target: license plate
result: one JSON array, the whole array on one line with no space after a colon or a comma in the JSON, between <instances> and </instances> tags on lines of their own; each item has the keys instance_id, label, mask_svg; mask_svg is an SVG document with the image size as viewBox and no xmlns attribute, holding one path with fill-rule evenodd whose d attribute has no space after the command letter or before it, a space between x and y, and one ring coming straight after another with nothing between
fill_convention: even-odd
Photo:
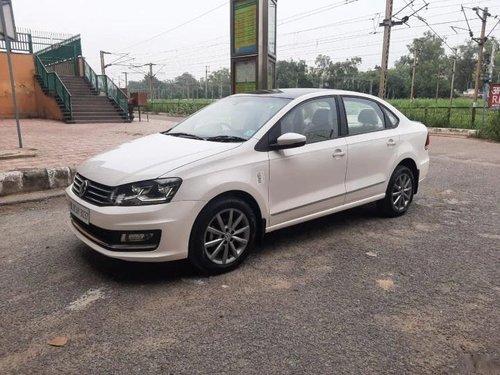
<instances>
[{"instance_id":1,"label":"license plate","mask_svg":"<svg viewBox=\"0 0 500 375\"><path fill-rule=\"evenodd\" d=\"M70 201L70 212L79 219L86 224L89 224L90 214L90 210L77 203L73 201Z\"/></svg>"}]
</instances>

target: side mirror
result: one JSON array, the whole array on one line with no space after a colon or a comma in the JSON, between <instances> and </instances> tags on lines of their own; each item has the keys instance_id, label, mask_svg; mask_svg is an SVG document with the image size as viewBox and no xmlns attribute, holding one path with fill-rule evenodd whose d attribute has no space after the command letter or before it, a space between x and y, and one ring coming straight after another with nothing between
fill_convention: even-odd
<instances>
[{"instance_id":1,"label":"side mirror","mask_svg":"<svg viewBox=\"0 0 500 375\"><path fill-rule=\"evenodd\" d=\"M293 148L305 146L306 142L306 136L296 133L289 132L282 135L278 138L275 144L271 144L270 147L271 150L277 150Z\"/></svg>"}]
</instances>

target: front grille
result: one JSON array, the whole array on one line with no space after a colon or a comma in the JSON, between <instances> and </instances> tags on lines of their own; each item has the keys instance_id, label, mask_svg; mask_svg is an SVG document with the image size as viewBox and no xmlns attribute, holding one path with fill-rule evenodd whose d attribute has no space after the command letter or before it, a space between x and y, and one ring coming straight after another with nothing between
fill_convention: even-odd
<instances>
[{"instance_id":1,"label":"front grille","mask_svg":"<svg viewBox=\"0 0 500 375\"><path fill-rule=\"evenodd\" d=\"M161 230L133 231L116 231L104 229L91 224L86 224L71 213L71 220L78 231L93 242L111 251L125 251L142 252L155 250L159 245L161 237ZM126 233L132 234L135 233L143 233L145 232L149 232L154 234L151 239L138 243L125 243L121 241L121 236Z\"/></svg>"},{"instance_id":2,"label":"front grille","mask_svg":"<svg viewBox=\"0 0 500 375\"><path fill-rule=\"evenodd\" d=\"M101 184L95 182L87 179L77 173L74 178L72 189L73 193L74 193L83 200L98 206L107 206L112 205L111 196L114 188ZM81 189L86 184L86 188Z\"/></svg>"}]
</instances>

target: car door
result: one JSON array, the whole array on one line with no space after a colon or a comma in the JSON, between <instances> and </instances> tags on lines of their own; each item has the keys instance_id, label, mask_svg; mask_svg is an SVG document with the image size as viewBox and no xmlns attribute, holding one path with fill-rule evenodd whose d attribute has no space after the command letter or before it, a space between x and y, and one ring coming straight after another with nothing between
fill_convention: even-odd
<instances>
[{"instance_id":1,"label":"car door","mask_svg":"<svg viewBox=\"0 0 500 375\"><path fill-rule=\"evenodd\" d=\"M400 137L397 124L390 120L386 109L373 100L364 97L348 96L343 96L342 99L347 127L347 140L348 164L345 183L346 187L346 204L352 203L384 194L391 171L397 158Z\"/></svg>"},{"instance_id":2,"label":"car door","mask_svg":"<svg viewBox=\"0 0 500 375\"><path fill-rule=\"evenodd\" d=\"M291 132L305 135L307 140L305 146L269 152L270 169L269 180L269 201L271 226L277 225L297 219L341 205L344 203L345 187L344 182L346 170L346 139L338 138L339 130L339 113L336 99L332 97L321 97L299 104L280 120L268 134L272 144L280 135Z\"/></svg>"}]
</instances>

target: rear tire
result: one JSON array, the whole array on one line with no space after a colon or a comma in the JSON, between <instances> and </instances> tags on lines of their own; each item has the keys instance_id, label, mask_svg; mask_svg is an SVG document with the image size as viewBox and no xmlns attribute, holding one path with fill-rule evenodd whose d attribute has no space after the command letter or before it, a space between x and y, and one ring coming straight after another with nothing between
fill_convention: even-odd
<instances>
[{"instance_id":1,"label":"rear tire","mask_svg":"<svg viewBox=\"0 0 500 375\"><path fill-rule=\"evenodd\" d=\"M190 238L188 258L193 265L205 274L213 275L231 271L240 265L254 246L256 237L256 220L254 212L248 204L240 199L232 197L225 197L209 203L200 213L193 226Z\"/></svg>"},{"instance_id":2,"label":"rear tire","mask_svg":"<svg viewBox=\"0 0 500 375\"><path fill-rule=\"evenodd\" d=\"M377 202L377 206L383 215L389 217L395 217L403 215L406 213L413 199L415 183L412 171L406 166L399 165L395 170L390 179L386 192L385 198Z\"/></svg>"}]
</instances>

